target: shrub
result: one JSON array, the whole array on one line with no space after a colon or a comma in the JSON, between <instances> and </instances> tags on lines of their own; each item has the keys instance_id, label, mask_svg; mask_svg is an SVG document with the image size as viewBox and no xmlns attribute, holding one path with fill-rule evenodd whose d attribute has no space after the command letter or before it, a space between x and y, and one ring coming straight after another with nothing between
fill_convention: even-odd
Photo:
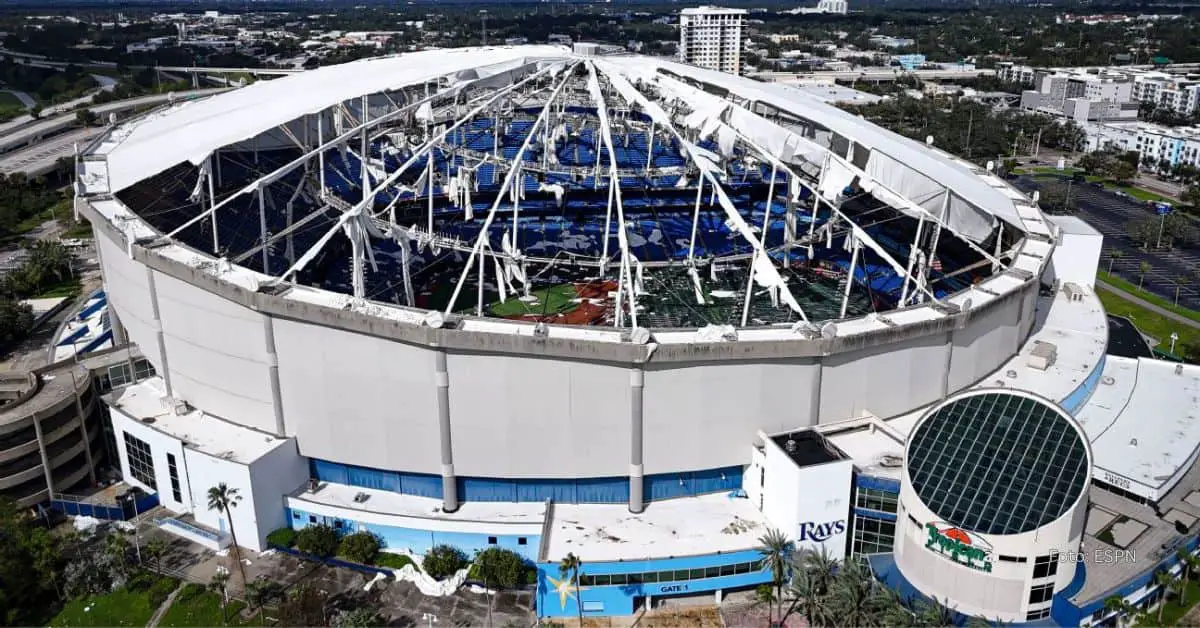
<instances>
[{"instance_id":1,"label":"shrub","mask_svg":"<svg viewBox=\"0 0 1200 628\"><path fill-rule=\"evenodd\" d=\"M460 550L448 545L438 545L431 548L424 557L424 569L427 574L436 579L442 579L452 575L468 565L467 556Z\"/></svg>"},{"instance_id":2,"label":"shrub","mask_svg":"<svg viewBox=\"0 0 1200 628\"><path fill-rule=\"evenodd\" d=\"M286 548L293 547L296 543L298 532L291 528L280 528L268 534L267 539L268 545Z\"/></svg>"},{"instance_id":3,"label":"shrub","mask_svg":"<svg viewBox=\"0 0 1200 628\"><path fill-rule=\"evenodd\" d=\"M514 588L523 583L524 575L528 568L523 558L514 551L497 547L493 547L476 553L475 562L475 577L486 583L489 587L496 586L503 588Z\"/></svg>"},{"instance_id":4,"label":"shrub","mask_svg":"<svg viewBox=\"0 0 1200 628\"><path fill-rule=\"evenodd\" d=\"M162 604L172 592L177 588L179 583L175 579L163 577L156 580L149 588L147 594L151 607L156 608Z\"/></svg>"},{"instance_id":5,"label":"shrub","mask_svg":"<svg viewBox=\"0 0 1200 628\"><path fill-rule=\"evenodd\" d=\"M372 564L379 553L381 542L375 534L365 531L360 531L343 537L339 548L338 555L355 562L366 564Z\"/></svg>"},{"instance_id":6,"label":"shrub","mask_svg":"<svg viewBox=\"0 0 1200 628\"><path fill-rule=\"evenodd\" d=\"M298 532L296 538L296 547L302 551L323 558L333 556L338 550L340 541L337 531L328 525L314 525L305 527Z\"/></svg>"},{"instance_id":7,"label":"shrub","mask_svg":"<svg viewBox=\"0 0 1200 628\"><path fill-rule=\"evenodd\" d=\"M374 563L376 566L394 569L400 569L407 565L414 564L410 557L406 555L386 552L381 552L376 558Z\"/></svg>"}]
</instances>

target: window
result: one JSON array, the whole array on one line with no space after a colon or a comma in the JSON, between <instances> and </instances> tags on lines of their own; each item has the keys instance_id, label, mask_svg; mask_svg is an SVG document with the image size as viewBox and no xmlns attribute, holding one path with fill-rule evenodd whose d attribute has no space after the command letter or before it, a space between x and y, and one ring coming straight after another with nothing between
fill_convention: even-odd
<instances>
[{"instance_id":1,"label":"window","mask_svg":"<svg viewBox=\"0 0 1200 628\"><path fill-rule=\"evenodd\" d=\"M1044 619L1050 616L1050 611L1049 607L1044 609L1031 611L1027 614L1027 621L1032 621L1037 620Z\"/></svg>"},{"instance_id":2,"label":"window","mask_svg":"<svg viewBox=\"0 0 1200 628\"><path fill-rule=\"evenodd\" d=\"M300 520L302 515L298 512L293 512L292 515L293 520Z\"/></svg>"},{"instance_id":3,"label":"window","mask_svg":"<svg viewBox=\"0 0 1200 628\"><path fill-rule=\"evenodd\" d=\"M126 450L130 472L134 479L145 485L153 490L157 490L152 452L150 446L145 442L128 433L124 433Z\"/></svg>"},{"instance_id":4,"label":"window","mask_svg":"<svg viewBox=\"0 0 1200 628\"><path fill-rule=\"evenodd\" d=\"M852 554L856 556L891 552L893 548L896 522L880 520L859 516L855 516L853 521L852 542Z\"/></svg>"},{"instance_id":5,"label":"window","mask_svg":"<svg viewBox=\"0 0 1200 628\"><path fill-rule=\"evenodd\" d=\"M343 527L343 523L345 523L341 520L335 520L334 523L333 527L336 529L340 529Z\"/></svg>"},{"instance_id":6,"label":"window","mask_svg":"<svg viewBox=\"0 0 1200 628\"><path fill-rule=\"evenodd\" d=\"M1039 585L1032 587L1029 598L1029 605L1039 604L1051 601L1054 592L1053 589L1054 585L1050 583L1051 584Z\"/></svg>"},{"instance_id":7,"label":"window","mask_svg":"<svg viewBox=\"0 0 1200 628\"><path fill-rule=\"evenodd\" d=\"M525 537L518 537L518 545L523 546L527 545L527 538Z\"/></svg>"},{"instance_id":8,"label":"window","mask_svg":"<svg viewBox=\"0 0 1200 628\"><path fill-rule=\"evenodd\" d=\"M1028 562L1026 557L1018 557L1003 555L999 555L998 560L1002 562L1024 563Z\"/></svg>"},{"instance_id":9,"label":"window","mask_svg":"<svg viewBox=\"0 0 1200 628\"><path fill-rule=\"evenodd\" d=\"M166 454L173 499L176 503L182 503L182 496L180 483L175 456L171 453Z\"/></svg>"},{"instance_id":10,"label":"window","mask_svg":"<svg viewBox=\"0 0 1200 628\"><path fill-rule=\"evenodd\" d=\"M890 513L896 513L898 505L898 494L876 489L860 488L856 489L856 497L855 506L860 508Z\"/></svg>"},{"instance_id":11,"label":"window","mask_svg":"<svg viewBox=\"0 0 1200 628\"><path fill-rule=\"evenodd\" d=\"M497 544L497 537L493 536L489 536L487 540L487 541L489 545L493 545Z\"/></svg>"},{"instance_id":12,"label":"window","mask_svg":"<svg viewBox=\"0 0 1200 628\"><path fill-rule=\"evenodd\" d=\"M140 381L149 378L155 375L155 368L145 358L141 358L133 362L134 370L134 381Z\"/></svg>"},{"instance_id":13,"label":"window","mask_svg":"<svg viewBox=\"0 0 1200 628\"><path fill-rule=\"evenodd\" d=\"M314 524L318 521L317 520L315 515L309 515L309 522L310 524Z\"/></svg>"},{"instance_id":14,"label":"window","mask_svg":"<svg viewBox=\"0 0 1200 628\"><path fill-rule=\"evenodd\" d=\"M1058 557L1057 553L1048 555L1037 557L1034 565L1033 578L1037 578L1050 577L1056 575L1057 571Z\"/></svg>"}]
</instances>

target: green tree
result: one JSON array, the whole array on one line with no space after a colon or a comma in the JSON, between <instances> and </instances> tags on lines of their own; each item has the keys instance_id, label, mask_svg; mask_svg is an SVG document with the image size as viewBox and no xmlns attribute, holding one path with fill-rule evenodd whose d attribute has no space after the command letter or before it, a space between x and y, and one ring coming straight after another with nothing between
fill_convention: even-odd
<instances>
[{"instance_id":1,"label":"green tree","mask_svg":"<svg viewBox=\"0 0 1200 628\"><path fill-rule=\"evenodd\" d=\"M1139 269L1140 273L1139 278L1139 282L1138 286L1139 290L1143 289L1144 280L1147 273L1152 270L1152 265L1147 261L1142 261L1139 265Z\"/></svg>"},{"instance_id":2,"label":"green tree","mask_svg":"<svg viewBox=\"0 0 1200 628\"><path fill-rule=\"evenodd\" d=\"M580 581L579 577L582 564L581 560L573 553L569 553L562 560L559 565L560 577L569 579L570 585L574 587L578 617L581 626L583 625L582 604L580 593Z\"/></svg>"},{"instance_id":3,"label":"green tree","mask_svg":"<svg viewBox=\"0 0 1200 628\"><path fill-rule=\"evenodd\" d=\"M338 531L328 525L320 524L307 526L297 532L296 543L297 548L304 552L311 554L320 558L326 558L334 555L339 552L340 542Z\"/></svg>"},{"instance_id":4,"label":"green tree","mask_svg":"<svg viewBox=\"0 0 1200 628\"><path fill-rule=\"evenodd\" d=\"M1200 185L1193 184L1181 193L1181 200L1185 203L1193 208L1200 208Z\"/></svg>"},{"instance_id":5,"label":"green tree","mask_svg":"<svg viewBox=\"0 0 1200 628\"><path fill-rule=\"evenodd\" d=\"M76 115L76 123L85 127L89 127L97 125L98 121L98 117L94 112L89 109L80 109Z\"/></svg>"},{"instance_id":6,"label":"green tree","mask_svg":"<svg viewBox=\"0 0 1200 628\"><path fill-rule=\"evenodd\" d=\"M881 586L862 560L853 559L844 562L835 579L831 591L832 612L838 619L839 625L858 626L869 626L877 624L884 601Z\"/></svg>"},{"instance_id":7,"label":"green tree","mask_svg":"<svg viewBox=\"0 0 1200 628\"><path fill-rule=\"evenodd\" d=\"M1121 596L1114 595L1105 599L1104 608L1108 613L1117 613L1117 622L1118 626L1127 625L1133 614L1137 611L1137 607L1129 603Z\"/></svg>"},{"instance_id":8,"label":"green tree","mask_svg":"<svg viewBox=\"0 0 1200 628\"><path fill-rule=\"evenodd\" d=\"M1178 585L1179 579L1167 570L1160 570L1154 574L1153 583L1159 587L1159 604L1157 612L1157 617L1158 625L1162 626L1162 615L1166 605L1169 595Z\"/></svg>"},{"instance_id":9,"label":"green tree","mask_svg":"<svg viewBox=\"0 0 1200 628\"><path fill-rule=\"evenodd\" d=\"M1180 292L1183 287L1191 283L1192 279L1190 275L1182 274L1173 278L1172 281L1175 289L1174 294L1174 305L1178 306L1179 302Z\"/></svg>"},{"instance_id":10,"label":"green tree","mask_svg":"<svg viewBox=\"0 0 1200 628\"><path fill-rule=\"evenodd\" d=\"M260 626L265 626L265 617L264 606L277 594L273 584L262 580L255 580L245 584L244 593L248 604L259 613L260 621Z\"/></svg>"},{"instance_id":11,"label":"green tree","mask_svg":"<svg viewBox=\"0 0 1200 628\"><path fill-rule=\"evenodd\" d=\"M207 506L209 510L215 511L225 516L229 524L229 530L232 542L231 555L237 563L243 586L248 586L237 540L235 528L232 518L232 509L236 507L242 499L237 488L228 487L226 483L222 482L208 490L207 497Z\"/></svg>"},{"instance_id":12,"label":"green tree","mask_svg":"<svg viewBox=\"0 0 1200 628\"><path fill-rule=\"evenodd\" d=\"M361 531L342 537L337 554L353 561L365 564L373 564L381 548L381 543L378 536L368 531Z\"/></svg>"},{"instance_id":13,"label":"green tree","mask_svg":"<svg viewBox=\"0 0 1200 628\"><path fill-rule=\"evenodd\" d=\"M832 615L829 596L832 584L838 570L839 562L830 556L823 548L819 551L807 547L791 555L791 579L788 592L790 600L789 608L781 615L778 623L783 624L793 612L798 612L809 625L818 626L833 625L837 619Z\"/></svg>"},{"instance_id":14,"label":"green tree","mask_svg":"<svg viewBox=\"0 0 1200 628\"><path fill-rule=\"evenodd\" d=\"M449 545L442 544L433 547L426 553L422 563L424 571L432 577L439 580L453 575L460 570L466 567L469 563L466 555L459 549Z\"/></svg>"},{"instance_id":15,"label":"green tree","mask_svg":"<svg viewBox=\"0 0 1200 628\"><path fill-rule=\"evenodd\" d=\"M1058 183L1042 185L1039 191L1039 198L1038 203L1047 213L1059 215L1072 214L1078 210L1077 196L1072 193L1071 186Z\"/></svg>"},{"instance_id":16,"label":"green tree","mask_svg":"<svg viewBox=\"0 0 1200 628\"><path fill-rule=\"evenodd\" d=\"M773 623L775 615L774 607L781 604L782 596L782 591L786 576L786 571L792 549L792 545L786 534L776 528L768 528L765 534L759 538L760 550L760 570L771 573L771 583L774 588L775 596L775 605L769 606L769 621Z\"/></svg>"},{"instance_id":17,"label":"green tree","mask_svg":"<svg viewBox=\"0 0 1200 628\"><path fill-rule=\"evenodd\" d=\"M1176 556L1181 565L1181 571L1183 578L1183 584L1180 590L1180 601L1181 605L1186 605L1187 590L1191 573L1198 567L1200 567L1200 558L1185 548L1181 548L1176 551Z\"/></svg>"},{"instance_id":18,"label":"green tree","mask_svg":"<svg viewBox=\"0 0 1200 628\"><path fill-rule=\"evenodd\" d=\"M1109 259L1108 274L1112 275L1114 263L1124 257L1124 252L1118 249L1113 248L1109 252Z\"/></svg>"}]
</instances>

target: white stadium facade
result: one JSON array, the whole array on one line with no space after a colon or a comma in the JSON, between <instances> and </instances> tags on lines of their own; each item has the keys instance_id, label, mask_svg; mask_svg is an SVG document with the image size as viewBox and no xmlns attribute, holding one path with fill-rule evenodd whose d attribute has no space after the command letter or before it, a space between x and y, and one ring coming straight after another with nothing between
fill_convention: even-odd
<instances>
[{"instance_id":1,"label":"white stadium facade","mask_svg":"<svg viewBox=\"0 0 1200 628\"><path fill-rule=\"evenodd\" d=\"M759 566L758 538L775 526L800 546L869 559L879 578L909 595L934 596L967 615L1078 626L1103 621L1105 597L1153 598L1153 571L1169 567L1200 512L1196 417L1200 371L1143 355L1109 355L1110 326L1093 288L1101 237L1079 220L1052 218L992 172L876 127L793 89L648 57L595 54L596 47L519 46L427 51L321 68L149 112L110 129L77 157L77 210L93 223L116 343L137 345L157 375L106 395L123 476L177 515L161 525L214 547L228 544L229 521L206 507L207 488L225 481L245 498L232 520L241 545L264 550L269 531L320 523L378 533L390 551L423 552L434 544L511 548L538 565L538 615L627 615L659 598L752 588L770 578ZM583 561L580 593L563 584L556 565L570 552ZM1105 548L1138 555L1134 564L1065 560ZM948 486L976 508L947 504Z\"/></svg>"}]
</instances>

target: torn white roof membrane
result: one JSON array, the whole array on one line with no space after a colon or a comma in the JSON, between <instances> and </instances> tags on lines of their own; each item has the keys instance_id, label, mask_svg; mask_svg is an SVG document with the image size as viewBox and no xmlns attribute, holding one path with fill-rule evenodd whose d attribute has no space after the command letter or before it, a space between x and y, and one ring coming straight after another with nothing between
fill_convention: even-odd
<instances>
[{"instance_id":1,"label":"torn white roof membrane","mask_svg":"<svg viewBox=\"0 0 1200 628\"><path fill-rule=\"evenodd\" d=\"M307 114L313 114L350 99L391 90L467 70L475 70L481 77L496 74L542 59L568 57L568 49L557 46L513 46L424 51L323 67L278 79L263 81L211 98L184 103L161 114L139 119L113 134L120 139L108 152L108 190L115 192L185 161L198 164L216 149L243 141Z\"/></svg>"},{"instance_id":2,"label":"torn white roof membrane","mask_svg":"<svg viewBox=\"0 0 1200 628\"><path fill-rule=\"evenodd\" d=\"M889 188L908 195L907 185L914 177L935 182L940 188L949 188L957 198L951 201L949 226L964 236L978 240L994 228L994 218L1001 218L1020 230L1023 223L1011 200L968 168L930 150L924 145L877 126L849 113L823 102L804 92L781 84L759 82L732 75L657 58L634 56L613 56L600 60L608 71L653 82L661 69L719 87L752 103L760 102L809 120L872 150L872 158L878 155L881 162L865 169ZM818 131L816 140L821 141L822 133ZM940 201L934 214L940 214Z\"/></svg>"}]
</instances>

